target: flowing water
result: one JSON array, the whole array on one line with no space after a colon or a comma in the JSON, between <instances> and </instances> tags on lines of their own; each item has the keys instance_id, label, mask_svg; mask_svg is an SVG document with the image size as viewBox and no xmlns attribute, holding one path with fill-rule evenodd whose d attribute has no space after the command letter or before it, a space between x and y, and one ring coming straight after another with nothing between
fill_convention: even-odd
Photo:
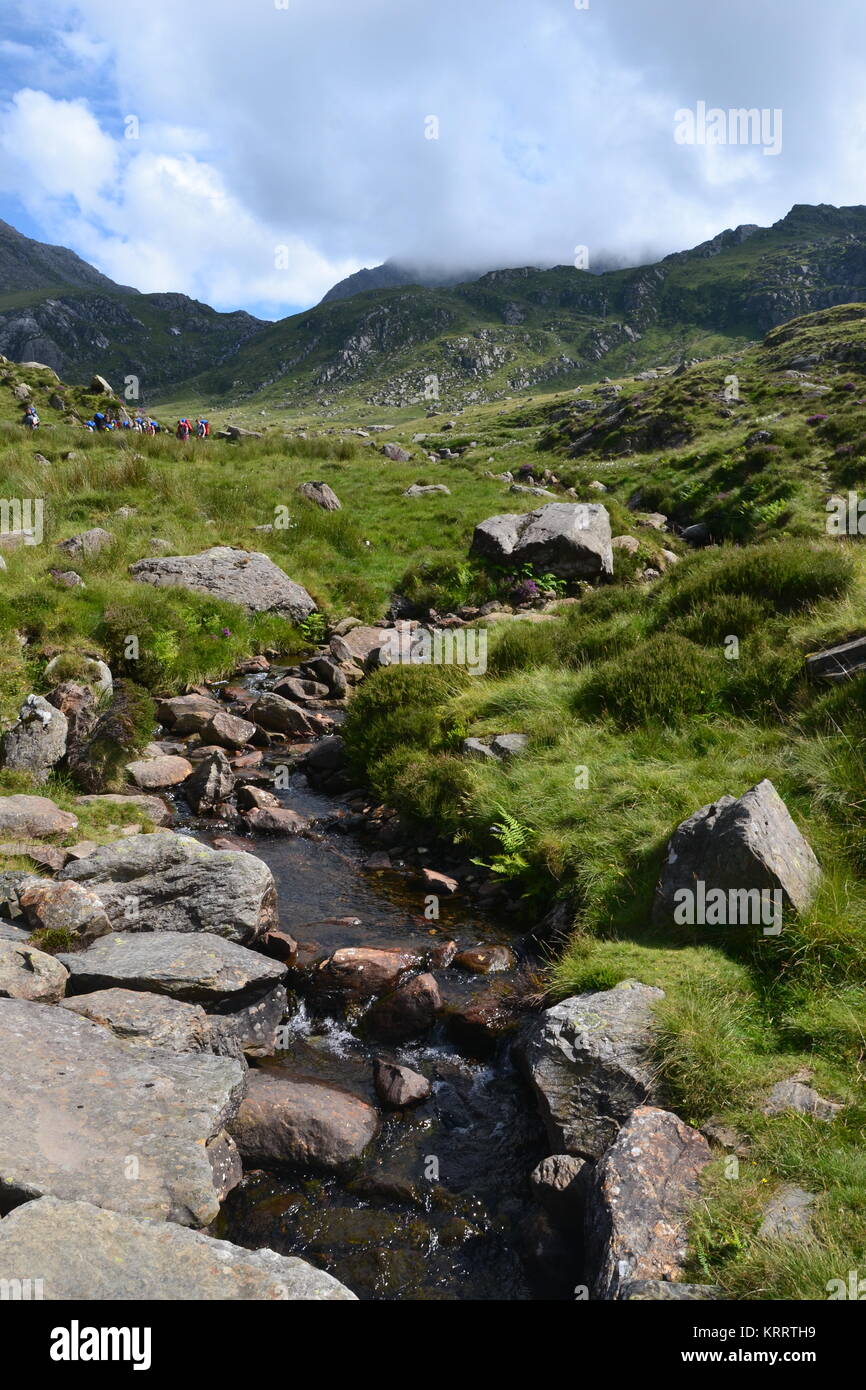
<instances>
[{"instance_id":1,"label":"flowing water","mask_svg":"<svg viewBox=\"0 0 866 1390\"><path fill-rule=\"evenodd\" d=\"M513 1064L507 1039L485 1058L461 1055L441 1025L421 1042L398 1048L370 1045L343 1021L310 1017L302 1001L293 996L285 1050L255 1063L298 1079L331 1084L376 1105L371 1060L383 1054L424 1074L432 1082L432 1097L414 1108L384 1115L381 1132L354 1172L340 1178L310 1171L252 1171L230 1195L212 1232L241 1245L303 1256L341 1279L363 1300L517 1300L568 1296L569 1270L560 1270L562 1287L551 1287L549 1276L540 1277L535 1260L538 1212L528 1182L530 1171L547 1151L533 1099ZM279 799L314 822L311 834L288 837L249 836L250 850L269 864L277 883L281 928L325 953L342 946L430 947L436 937L466 946L507 941L510 933L467 902L461 893L441 901L441 920L434 925L423 916L424 894L408 876L364 870L371 844L335 828L336 817L346 804L312 789L301 772L295 772ZM453 968L435 972L446 1004L488 987L490 980ZM197 821L195 831L206 841L220 832Z\"/></svg>"}]
</instances>

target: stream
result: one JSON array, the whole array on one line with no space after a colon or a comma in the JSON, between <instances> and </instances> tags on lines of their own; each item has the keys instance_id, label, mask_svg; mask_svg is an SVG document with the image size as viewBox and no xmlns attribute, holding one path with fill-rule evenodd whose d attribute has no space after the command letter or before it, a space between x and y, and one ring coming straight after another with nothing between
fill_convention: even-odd
<instances>
[{"instance_id":1,"label":"stream","mask_svg":"<svg viewBox=\"0 0 866 1390\"><path fill-rule=\"evenodd\" d=\"M352 1173L338 1177L307 1170L251 1171L228 1196L211 1233L242 1246L301 1256L339 1278L362 1300L520 1300L570 1297L573 1271L539 1256L539 1210L528 1181L531 1171L548 1150L532 1094L513 1064L507 1036L482 1058L456 1046L442 1021L422 1041L396 1047L368 1042L344 1020L314 1017L290 988L288 1022L280 1036L283 1049L250 1065L271 1068L294 1079L337 1086L378 1107L372 1079L372 1059L381 1055L423 1074L433 1085L429 1099L409 1109L382 1113L382 1130ZM267 863L276 879L281 929L320 956L347 945L422 949L452 939L461 948L518 941L518 922L493 921L460 890L452 897L440 897L440 918L435 924L424 917L424 893L433 891L405 873L373 871L363 866L378 845L338 825L346 813L346 799L314 790L301 770L293 769L283 791L272 787L282 804L313 822L308 833L292 836L244 835L250 851ZM446 1007L486 989L502 975L476 975L453 966L434 971ZM176 825L209 843L234 827L194 818L178 798ZM292 763L292 747L267 751L263 766Z\"/></svg>"}]
</instances>

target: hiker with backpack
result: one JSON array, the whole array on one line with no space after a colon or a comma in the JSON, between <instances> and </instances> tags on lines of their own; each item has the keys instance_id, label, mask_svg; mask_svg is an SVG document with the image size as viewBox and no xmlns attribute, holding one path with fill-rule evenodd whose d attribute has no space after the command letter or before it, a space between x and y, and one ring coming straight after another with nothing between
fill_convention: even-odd
<instances>
[{"instance_id":1,"label":"hiker with backpack","mask_svg":"<svg viewBox=\"0 0 866 1390\"><path fill-rule=\"evenodd\" d=\"M35 408L31 405L26 408L23 422L26 428L34 432L39 425L40 421Z\"/></svg>"}]
</instances>

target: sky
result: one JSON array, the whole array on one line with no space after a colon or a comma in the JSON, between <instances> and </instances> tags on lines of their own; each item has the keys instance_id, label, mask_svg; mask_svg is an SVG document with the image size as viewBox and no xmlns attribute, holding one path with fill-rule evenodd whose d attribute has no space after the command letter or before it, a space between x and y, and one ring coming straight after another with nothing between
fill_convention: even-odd
<instances>
[{"instance_id":1,"label":"sky","mask_svg":"<svg viewBox=\"0 0 866 1390\"><path fill-rule=\"evenodd\" d=\"M0 27L0 217L32 237L70 247L113 279L146 291L181 291L221 309L243 308L271 319L308 307L345 274L388 259L459 271L523 265L639 263L694 245L738 223L771 224L796 203L866 204L866 6L855 0L670 0L39 0L4 0ZM755 107L775 123L773 145L714 135L701 142L700 102L711 111Z\"/></svg>"}]
</instances>

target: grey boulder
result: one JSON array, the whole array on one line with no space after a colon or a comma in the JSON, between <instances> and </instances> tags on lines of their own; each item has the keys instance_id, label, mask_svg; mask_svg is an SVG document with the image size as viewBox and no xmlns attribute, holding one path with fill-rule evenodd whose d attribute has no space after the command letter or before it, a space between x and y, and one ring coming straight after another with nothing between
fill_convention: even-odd
<instances>
[{"instance_id":1,"label":"grey boulder","mask_svg":"<svg viewBox=\"0 0 866 1390\"><path fill-rule=\"evenodd\" d=\"M620 1298L627 1286L635 1281L676 1280L682 1269L688 1249L687 1217L690 1204L699 1196L699 1173L712 1156L705 1138L670 1112L642 1106L634 1112L595 1169L588 1185L585 1234L588 1267L592 1281L591 1296L605 1300Z\"/></svg>"},{"instance_id":2,"label":"grey boulder","mask_svg":"<svg viewBox=\"0 0 866 1390\"><path fill-rule=\"evenodd\" d=\"M270 868L252 854L215 851L188 836L162 831L153 834L131 837L99 848L85 859L66 865L58 877L85 885L101 899L113 928L124 931L211 932L236 942L252 941L277 925L276 890Z\"/></svg>"},{"instance_id":3,"label":"grey boulder","mask_svg":"<svg viewBox=\"0 0 866 1390\"><path fill-rule=\"evenodd\" d=\"M200 1003L216 1018L213 1026L223 1043L218 1050L232 1053L239 1048L254 1056L269 1055L275 1051L277 1030L286 1012L285 965L210 933L115 933L102 939L88 950L60 957L70 972L69 993L74 994L116 986L164 995L187 1002Z\"/></svg>"},{"instance_id":4,"label":"grey boulder","mask_svg":"<svg viewBox=\"0 0 866 1390\"><path fill-rule=\"evenodd\" d=\"M66 755L68 723L65 715L41 696L29 695L21 707L17 723L4 734L0 746L0 764L7 770L27 773L33 782L45 783L53 767Z\"/></svg>"},{"instance_id":5,"label":"grey boulder","mask_svg":"<svg viewBox=\"0 0 866 1390\"><path fill-rule=\"evenodd\" d=\"M815 898L821 878L820 866L810 846L799 830L771 781L765 779L736 799L727 795L695 812L676 829L668 844L665 862L656 888L653 912L654 920L662 924L672 921L677 907L683 903L685 892L696 893L699 881L705 885L705 891L721 890L727 894L781 890L783 905L803 913Z\"/></svg>"},{"instance_id":6,"label":"grey boulder","mask_svg":"<svg viewBox=\"0 0 866 1390\"><path fill-rule=\"evenodd\" d=\"M61 999L65 992L68 973L60 961L23 941L15 942L0 939L0 999L20 999L49 1004Z\"/></svg>"},{"instance_id":7,"label":"grey boulder","mask_svg":"<svg viewBox=\"0 0 866 1390\"><path fill-rule=\"evenodd\" d=\"M551 1144L557 1151L596 1160L605 1152L632 1111L651 1096L654 1074L652 1051L652 1007L663 996L663 990L626 980L610 991L574 996L547 1010L529 1023L518 1045L518 1055L533 1087Z\"/></svg>"},{"instance_id":8,"label":"grey boulder","mask_svg":"<svg viewBox=\"0 0 866 1390\"><path fill-rule=\"evenodd\" d=\"M335 511L341 509L341 504L336 494L327 483L320 481L309 481L299 485L297 490L300 495L326 511Z\"/></svg>"},{"instance_id":9,"label":"grey boulder","mask_svg":"<svg viewBox=\"0 0 866 1390\"><path fill-rule=\"evenodd\" d=\"M193 556L181 556L145 558L130 566L130 573L136 581L162 587L178 587L202 593L256 612L273 613L298 623L316 611L316 604L307 591L289 577L265 554L218 546Z\"/></svg>"},{"instance_id":10,"label":"grey boulder","mask_svg":"<svg viewBox=\"0 0 866 1390\"><path fill-rule=\"evenodd\" d=\"M148 1048L164 1048L174 1052L212 1052L233 1056L239 1055L240 1049L233 1037L224 1037L220 1030L218 1019L212 1019L201 1005L182 1001L168 996L122 988L108 988L63 999L59 1005L108 1029L124 1041Z\"/></svg>"},{"instance_id":11,"label":"grey boulder","mask_svg":"<svg viewBox=\"0 0 866 1390\"><path fill-rule=\"evenodd\" d=\"M487 519L476 526L470 553L499 563L532 564L539 570L552 573L561 578L610 576L613 572L610 520L606 509L602 504L564 503L556 502L530 512L499 515Z\"/></svg>"}]
</instances>

